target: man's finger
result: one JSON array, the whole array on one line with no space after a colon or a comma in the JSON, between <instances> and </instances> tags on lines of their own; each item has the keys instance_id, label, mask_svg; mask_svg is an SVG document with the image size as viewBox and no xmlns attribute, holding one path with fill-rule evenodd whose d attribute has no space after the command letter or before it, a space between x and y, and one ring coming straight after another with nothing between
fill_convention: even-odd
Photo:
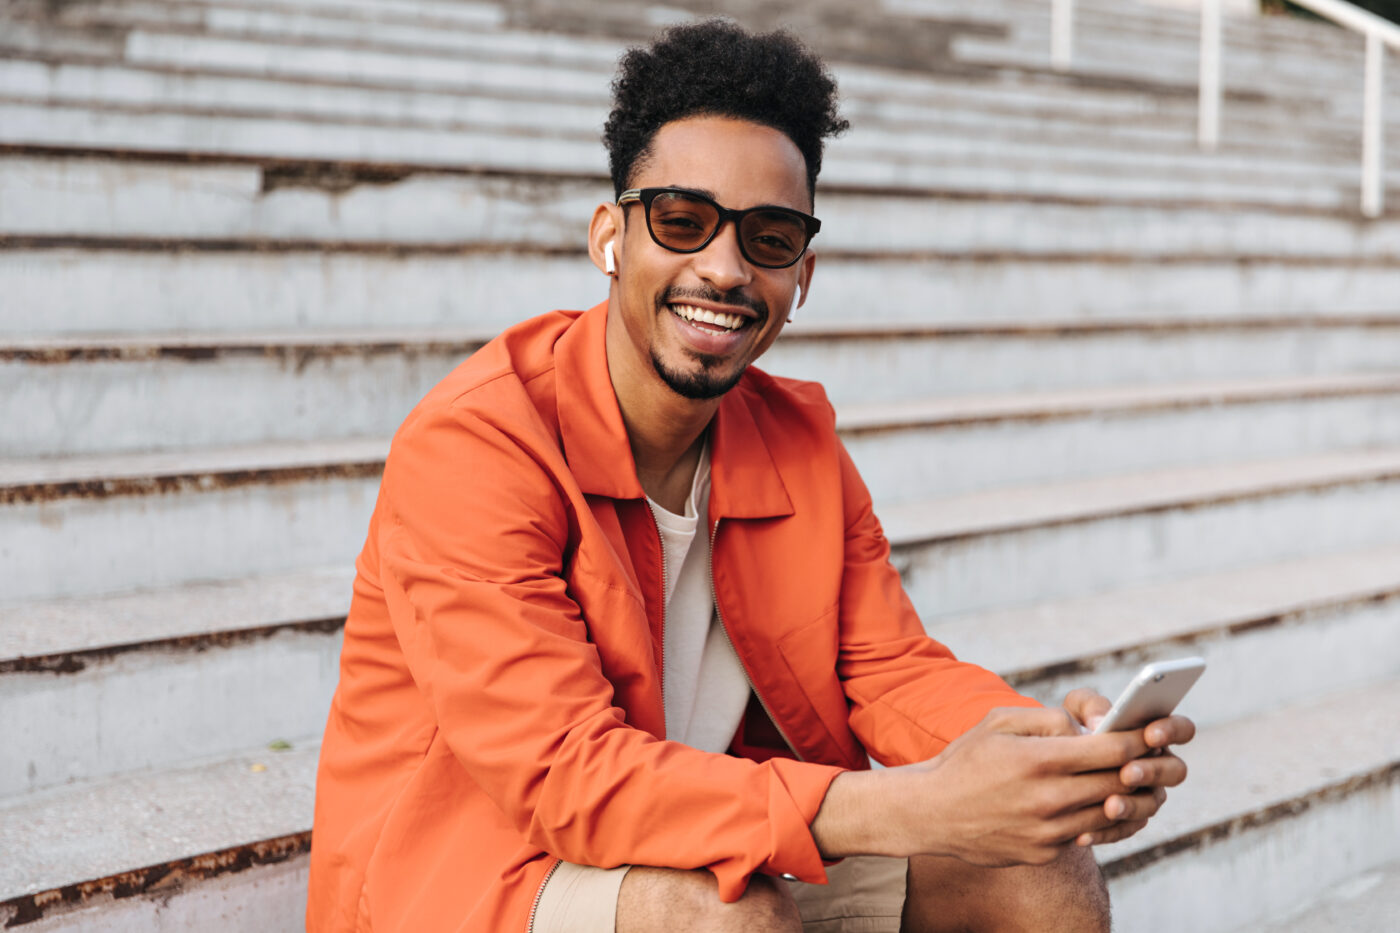
<instances>
[{"instance_id":1,"label":"man's finger","mask_svg":"<svg viewBox=\"0 0 1400 933\"><path fill-rule=\"evenodd\" d=\"M1053 737L1060 736L1079 736L1081 732L1079 725L1066 710L1049 708L1029 708L1011 707L995 709L987 714L984 723L995 731L1017 735Z\"/></svg>"},{"instance_id":2,"label":"man's finger","mask_svg":"<svg viewBox=\"0 0 1400 933\"><path fill-rule=\"evenodd\" d=\"M1129 787L1142 787L1155 786L1170 787L1179 785L1185 780L1188 770L1186 763L1174 754L1167 753L1156 757L1145 757L1131 762L1121 768L1119 776L1123 784Z\"/></svg>"},{"instance_id":3,"label":"man's finger","mask_svg":"<svg viewBox=\"0 0 1400 933\"><path fill-rule=\"evenodd\" d=\"M1147 744L1154 748L1163 748L1169 745L1185 744L1194 738L1196 731L1195 723L1187 717L1175 715L1149 723L1144 731Z\"/></svg>"},{"instance_id":4,"label":"man's finger","mask_svg":"<svg viewBox=\"0 0 1400 933\"><path fill-rule=\"evenodd\" d=\"M1077 846L1085 846L1107 844L1128 838L1145 828L1147 824L1146 819L1137 821L1121 822L1101 831L1083 834L1075 840Z\"/></svg>"},{"instance_id":5,"label":"man's finger","mask_svg":"<svg viewBox=\"0 0 1400 933\"><path fill-rule=\"evenodd\" d=\"M1161 787L1126 795L1114 795L1107 798L1103 806L1105 816L1117 822L1146 821L1157 813L1166 799L1166 791Z\"/></svg>"}]
</instances>

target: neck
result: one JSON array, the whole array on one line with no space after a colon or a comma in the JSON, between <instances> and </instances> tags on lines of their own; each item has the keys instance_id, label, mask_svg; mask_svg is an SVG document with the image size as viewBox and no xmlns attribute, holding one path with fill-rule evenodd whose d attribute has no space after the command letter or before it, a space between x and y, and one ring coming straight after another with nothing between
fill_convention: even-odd
<instances>
[{"instance_id":1,"label":"neck","mask_svg":"<svg viewBox=\"0 0 1400 933\"><path fill-rule=\"evenodd\" d=\"M608 355L610 376L627 433L640 484L647 495L670 511L683 513L698 461L704 434L718 408L719 399L694 400L678 395L665 383L650 364L625 351L614 352L610 328Z\"/></svg>"}]
</instances>

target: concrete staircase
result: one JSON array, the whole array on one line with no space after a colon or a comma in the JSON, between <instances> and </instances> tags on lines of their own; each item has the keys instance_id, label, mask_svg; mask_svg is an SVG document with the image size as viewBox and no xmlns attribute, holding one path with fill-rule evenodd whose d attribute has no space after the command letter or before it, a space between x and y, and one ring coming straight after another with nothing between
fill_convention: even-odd
<instances>
[{"instance_id":1,"label":"concrete staircase","mask_svg":"<svg viewBox=\"0 0 1400 933\"><path fill-rule=\"evenodd\" d=\"M771 371L825 382L929 631L1047 702L1084 683L1113 695L1144 660L1202 652L1212 666L1186 706L1204 729L1189 751L1193 777L1141 836L1101 850L1122 931L1319 929L1340 915L1363 933L1388 929L1383 899L1400 858L1400 263L1400 171L1389 171L1391 218L1359 219L1360 42L1317 24L1254 18L1227 23L1225 143L1214 156L1193 149L1194 15L1157 6L1082 3L1076 72L1049 70L1047 2L890 0L878 11L843 3L604 3L583 17L570 3L431 0L14 0L0 7L0 461L0 907L0 922L25 930L295 930L301 923L317 742L336 677L340 626L389 434L425 390L502 326L552 307L586 307L605 295L605 279L583 257L587 215L609 193L598 133L621 44L683 14L727 10L758 26L789 19L833 59L854 131L831 147L818 198L820 267L809 303L763 363ZM1389 107L1391 146L1400 143L1400 108Z\"/></svg>"}]
</instances>

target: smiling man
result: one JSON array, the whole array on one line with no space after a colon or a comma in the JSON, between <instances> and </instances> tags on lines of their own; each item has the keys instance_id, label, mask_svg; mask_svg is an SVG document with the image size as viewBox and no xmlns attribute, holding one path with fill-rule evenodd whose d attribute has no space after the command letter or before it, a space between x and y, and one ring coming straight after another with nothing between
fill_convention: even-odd
<instances>
[{"instance_id":1,"label":"smiling man","mask_svg":"<svg viewBox=\"0 0 1400 933\"><path fill-rule=\"evenodd\" d=\"M464 363L420 403L395 437L358 572L318 779L308 924L309 930L660 931L1107 930L1108 900L1088 847L1139 831L1186 769L1165 747L1190 740L1194 726L1176 716L1131 733L1083 736L1078 725L1107 711L1103 697L1076 690L1061 711L1044 709L926 636L901 586L868 494L835 432L833 414L819 386L771 377L753 367L813 286L814 191L825 137L841 130L833 83L821 63L787 34L754 36L722 21L678 28L623 59L606 133L616 197L592 215L589 256L611 278L607 301L585 312L554 312L513 327Z\"/></svg>"}]
</instances>

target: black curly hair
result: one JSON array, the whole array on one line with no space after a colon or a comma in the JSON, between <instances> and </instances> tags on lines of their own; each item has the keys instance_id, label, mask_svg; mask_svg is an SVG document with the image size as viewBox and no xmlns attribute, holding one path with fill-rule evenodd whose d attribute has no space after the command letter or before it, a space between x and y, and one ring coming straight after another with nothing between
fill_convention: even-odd
<instances>
[{"instance_id":1,"label":"black curly hair","mask_svg":"<svg viewBox=\"0 0 1400 933\"><path fill-rule=\"evenodd\" d=\"M603 129L616 198L625 190L638 163L647 160L655 134L664 124L689 117L707 115L735 117L770 127L788 135L805 159L809 194L813 194L821 165L824 138L844 132L850 124L837 113L836 84L821 60L790 33L780 31L754 35L729 20L715 19L670 28L648 48L632 48L624 54L612 85L614 106Z\"/></svg>"}]
</instances>

